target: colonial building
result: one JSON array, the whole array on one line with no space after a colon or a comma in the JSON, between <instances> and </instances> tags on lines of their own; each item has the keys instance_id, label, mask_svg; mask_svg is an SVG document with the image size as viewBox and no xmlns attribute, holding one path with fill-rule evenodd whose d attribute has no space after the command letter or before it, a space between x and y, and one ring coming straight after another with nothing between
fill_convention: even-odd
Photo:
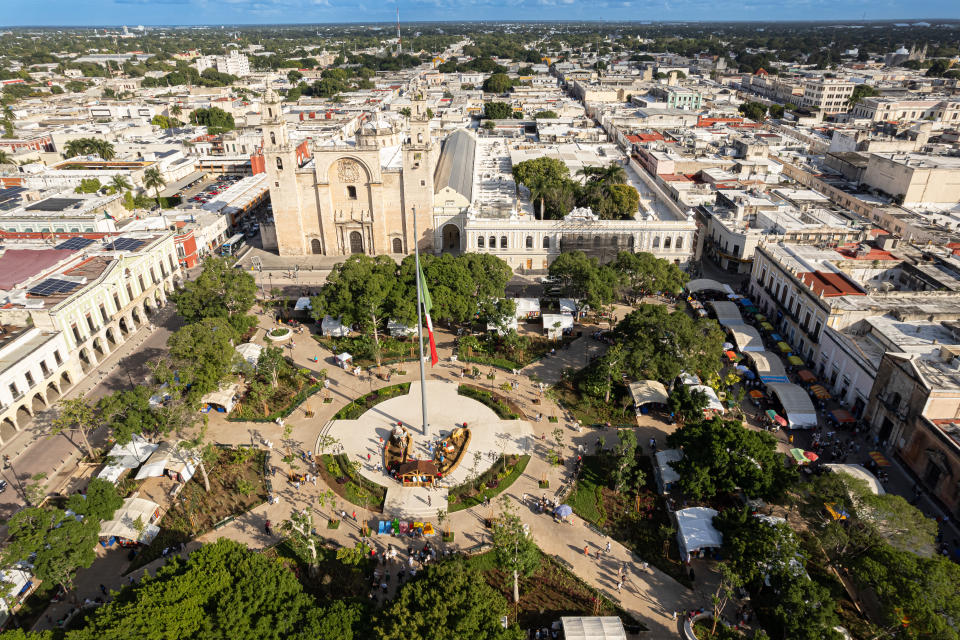
<instances>
[{"instance_id":1,"label":"colonial building","mask_svg":"<svg viewBox=\"0 0 960 640\"><path fill-rule=\"evenodd\" d=\"M412 251L414 241L418 239L421 250L434 250L434 234L431 222L434 194L434 171L439 150L432 142L425 103L414 99L406 127L379 115L361 125L352 143L332 142L313 146L306 160L298 162L296 147L289 139L280 100L272 90L268 90L264 103L264 154L275 224L262 226L265 248L274 248L281 256L369 254L404 254ZM414 235L414 214L417 218L419 238Z\"/></svg>"}]
</instances>

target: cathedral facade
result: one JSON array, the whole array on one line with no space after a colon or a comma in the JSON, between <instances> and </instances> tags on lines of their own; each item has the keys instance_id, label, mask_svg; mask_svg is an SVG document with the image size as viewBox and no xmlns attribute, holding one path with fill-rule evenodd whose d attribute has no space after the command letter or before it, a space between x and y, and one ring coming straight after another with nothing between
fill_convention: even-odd
<instances>
[{"instance_id":1,"label":"cathedral facade","mask_svg":"<svg viewBox=\"0 0 960 640\"><path fill-rule=\"evenodd\" d=\"M416 241L421 251L434 251L433 211L434 175L439 150L431 140L429 120L424 102L414 101L406 126L376 118L362 124L353 143L312 145L307 162L298 162L295 146L289 139L280 99L269 89L263 103L263 151L269 182L274 222L272 227L264 228L264 248L274 247L281 257L311 255L346 256L357 253L370 255L411 253Z\"/></svg>"}]
</instances>

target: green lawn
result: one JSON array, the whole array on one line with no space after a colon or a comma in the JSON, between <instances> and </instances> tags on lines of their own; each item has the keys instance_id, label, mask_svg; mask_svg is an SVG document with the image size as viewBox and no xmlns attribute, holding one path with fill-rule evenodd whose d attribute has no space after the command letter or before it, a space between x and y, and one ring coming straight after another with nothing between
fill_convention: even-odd
<instances>
[{"instance_id":1,"label":"green lawn","mask_svg":"<svg viewBox=\"0 0 960 640\"><path fill-rule=\"evenodd\" d=\"M336 420L350 420L358 418L369 409L379 403L390 398L403 395L409 392L410 383L406 382L381 388L352 401L338 411L332 418Z\"/></svg>"},{"instance_id":2,"label":"green lawn","mask_svg":"<svg viewBox=\"0 0 960 640\"><path fill-rule=\"evenodd\" d=\"M585 520L596 523L600 520L600 514L597 507L596 492L604 484L602 465L598 456L584 456L581 474L573 489L565 501L573 508L575 513Z\"/></svg>"},{"instance_id":3,"label":"green lawn","mask_svg":"<svg viewBox=\"0 0 960 640\"><path fill-rule=\"evenodd\" d=\"M522 475L530 460L530 455L516 456L508 456L506 473L501 471L503 464L503 457L475 481L461 485L450 490L448 496L449 504L448 509L450 513L469 508L482 503L487 497L491 499L508 488ZM500 481L495 488L486 488L486 483L495 478ZM480 485L484 489L473 495L466 495Z\"/></svg>"}]
</instances>

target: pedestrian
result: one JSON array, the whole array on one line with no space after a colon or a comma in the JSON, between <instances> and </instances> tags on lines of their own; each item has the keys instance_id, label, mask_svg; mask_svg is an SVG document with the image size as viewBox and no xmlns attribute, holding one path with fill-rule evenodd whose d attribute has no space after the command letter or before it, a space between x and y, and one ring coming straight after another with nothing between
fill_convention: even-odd
<instances>
[{"instance_id":1,"label":"pedestrian","mask_svg":"<svg viewBox=\"0 0 960 640\"><path fill-rule=\"evenodd\" d=\"M368 463L371 459L371 454L369 453L368 452L367 457Z\"/></svg>"},{"instance_id":2,"label":"pedestrian","mask_svg":"<svg viewBox=\"0 0 960 640\"><path fill-rule=\"evenodd\" d=\"M268 518L265 523L264 528L266 534L268 535L272 535L271 530L271 522Z\"/></svg>"},{"instance_id":3,"label":"pedestrian","mask_svg":"<svg viewBox=\"0 0 960 640\"><path fill-rule=\"evenodd\" d=\"M428 493L428 506L432 506L432 498Z\"/></svg>"},{"instance_id":4,"label":"pedestrian","mask_svg":"<svg viewBox=\"0 0 960 640\"><path fill-rule=\"evenodd\" d=\"M672 616L673 621L677 621L678 616L678 612L675 610L674 609Z\"/></svg>"},{"instance_id":5,"label":"pedestrian","mask_svg":"<svg viewBox=\"0 0 960 640\"><path fill-rule=\"evenodd\" d=\"M617 589L618 593L622 593L622 581L619 581L617 584Z\"/></svg>"},{"instance_id":6,"label":"pedestrian","mask_svg":"<svg viewBox=\"0 0 960 640\"><path fill-rule=\"evenodd\" d=\"M357 521L357 517L355 509L352 513L352 517L355 522Z\"/></svg>"},{"instance_id":7,"label":"pedestrian","mask_svg":"<svg viewBox=\"0 0 960 640\"><path fill-rule=\"evenodd\" d=\"M589 556L589 553L588 546L585 545L584 550L584 554L585 556Z\"/></svg>"},{"instance_id":8,"label":"pedestrian","mask_svg":"<svg viewBox=\"0 0 960 640\"><path fill-rule=\"evenodd\" d=\"M611 551L611 543L609 540L606 544L605 552L608 553L612 552Z\"/></svg>"},{"instance_id":9,"label":"pedestrian","mask_svg":"<svg viewBox=\"0 0 960 640\"><path fill-rule=\"evenodd\" d=\"M618 579L622 579L623 577L623 565L620 565L618 568Z\"/></svg>"}]
</instances>

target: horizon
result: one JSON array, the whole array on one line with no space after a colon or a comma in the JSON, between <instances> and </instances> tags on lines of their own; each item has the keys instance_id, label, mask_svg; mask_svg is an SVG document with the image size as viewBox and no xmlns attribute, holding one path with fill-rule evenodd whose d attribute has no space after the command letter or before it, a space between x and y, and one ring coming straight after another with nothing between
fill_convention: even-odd
<instances>
[{"instance_id":1,"label":"horizon","mask_svg":"<svg viewBox=\"0 0 960 640\"><path fill-rule=\"evenodd\" d=\"M786 6L769 0L724 1L692 0L639 3L632 0L603 0L599 2L577 3L572 0L463 0L458 7L442 7L438 0L418 0L399 4L401 24L524 23L558 24L573 23L585 24L634 23L663 24L758 23L825 23L848 22L852 24L960 20L960 5L953 0L924 0L908 3L903 0L889 0L881 5L860 0L837 3L830 0L799 0ZM309 0L305 3L288 0L223 0L215 4L209 0L92 0L80 4L74 0L21 0L1 28L105 28L141 25L152 28L347 25L395 24L398 2L389 2L375 5L345 4L338 0ZM442 9L462 16L438 21L435 15ZM542 13L555 13L560 9L570 15L561 19L544 19ZM171 21L171 13L192 15L192 22ZM288 21L291 15L301 16L302 20ZM607 12L605 17L597 18L598 12Z\"/></svg>"}]
</instances>

